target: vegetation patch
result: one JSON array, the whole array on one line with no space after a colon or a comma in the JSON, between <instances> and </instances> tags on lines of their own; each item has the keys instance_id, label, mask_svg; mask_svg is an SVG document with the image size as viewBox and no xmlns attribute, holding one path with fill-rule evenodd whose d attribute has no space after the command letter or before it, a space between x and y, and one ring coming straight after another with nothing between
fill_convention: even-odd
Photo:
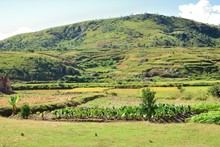
<instances>
[{"instance_id":1,"label":"vegetation patch","mask_svg":"<svg viewBox=\"0 0 220 147\"><path fill-rule=\"evenodd\" d=\"M50 112L54 115L53 119L57 120L62 119L62 120L66 119L68 122L68 119L75 120L73 119L80 120L88 120L86 119L93 120L98 120L109 121L122 120L133 121L148 120L149 118L146 110L141 107L135 106L137 107L127 106L122 106L124 107L116 108L100 108L96 107L92 108L66 108L57 110ZM192 116L190 115L189 115L191 111L189 106L178 106L163 104L159 104L161 105L155 105L155 109L152 113L152 121L157 122L161 122L165 123L170 122L184 122L187 115L187 117ZM177 118L174 117L179 117Z\"/></svg>"},{"instance_id":2,"label":"vegetation patch","mask_svg":"<svg viewBox=\"0 0 220 147\"><path fill-rule=\"evenodd\" d=\"M220 111L208 111L210 112L200 114L192 117L189 119L187 120L192 122L203 123L216 124L220 125Z\"/></svg>"}]
</instances>

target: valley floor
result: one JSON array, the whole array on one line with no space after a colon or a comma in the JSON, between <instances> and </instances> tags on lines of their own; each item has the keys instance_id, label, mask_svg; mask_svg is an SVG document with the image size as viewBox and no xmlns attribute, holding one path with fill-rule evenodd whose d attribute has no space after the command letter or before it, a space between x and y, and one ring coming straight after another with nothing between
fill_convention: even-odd
<instances>
[{"instance_id":1,"label":"valley floor","mask_svg":"<svg viewBox=\"0 0 220 147\"><path fill-rule=\"evenodd\" d=\"M0 117L0 146L4 147L7 146L65 146L205 146L209 146L216 147L220 146L220 142L219 138L220 134L220 125L196 124L192 123L172 124L154 124L147 122L126 122L104 123L79 123L57 122L40 121L24 120L18 120Z\"/></svg>"}]
</instances>

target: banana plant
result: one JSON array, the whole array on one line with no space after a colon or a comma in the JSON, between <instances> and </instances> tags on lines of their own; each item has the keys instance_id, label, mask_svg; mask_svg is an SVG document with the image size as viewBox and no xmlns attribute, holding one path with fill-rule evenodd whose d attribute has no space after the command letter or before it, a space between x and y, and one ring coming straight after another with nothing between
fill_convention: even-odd
<instances>
[{"instance_id":1,"label":"banana plant","mask_svg":"<svg viewBox=\"0 0 220 147\"><path fill-rule=\"evenodd\" d=\"M17 109L16 105L19 100L20 100L20 96L18 95L14 95L16 96L11 96L9 99L9 103L12 107L12 115L15 115L17 111Z\"/></svg>"}]
</instances>

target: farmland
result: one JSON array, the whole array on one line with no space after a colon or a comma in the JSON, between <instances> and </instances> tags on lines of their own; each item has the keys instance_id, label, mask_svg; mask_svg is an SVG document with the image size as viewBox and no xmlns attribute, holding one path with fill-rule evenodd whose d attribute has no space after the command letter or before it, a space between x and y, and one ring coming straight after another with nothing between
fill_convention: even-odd
<instances>
[{"instance_id":1,"label":"farmland","mask_svg":"<svg viewBox=\"0 0 220 147\"><path fill-rule=\"evenodd\" d=\"M220 146L219 138L220 134L220 76L220 31L219 27L180 18L146 13L124 17L109 19L89 21L48 29L36 32L19 35L0 41L0 76L10 77L14 94L8 95L0 93L0 146L102 146L215 146Z\"/></svg>"},{"instance_id":2,"label":"farmland","mask_svg":"<svg viewBox=\"0 0 220 147\"><path fill-rule=\"evenodd\" d=\"M126 146L126 143L133 147L137 144L146 144L158 146L163 144L170 145L181 146L180 144L176 144L177 140L182 141L187 145L192 145L199 146L202 144L205 146L218 146L220 143L217 138L219 135L219 127L220 121L212 121L219 118L218 113L220 109L219 100L208 93L208 89L212 86L190 86L182 87L183 91L174 86L170 87L159 87L159 85L164 85L166 82L158 82L158 87L150 87L150 89L156 92L155 98L157 99L156 103L157 107L156 114L153 114L154 119L150 122L146 121L146 117L142 114L140 104L142 103L141 94L141 88L115 88L111 85L99 87L92 87L98 85L90 84L84 85L86 88L61 89L29 90L17 90L15 91L21 98L17 105L20 108L24 103L28 103L31 107L33 113L27 121L19 117L11 118L0 118L1 122L0 132L8 131L7 135L1 135L0 142L2 146L8 146L10 143L11 138L14 146L35 146L46 145L50 146L57 145L72 146L70 145L83 146L101 146L104 144L120 146ZM0 95L0 112L6 110L12 109L8 102L9 95ZM212 138L206 136L207 133L212 133ZM198 112L202 115L194 115L193 112ZM47 131L42 139L41 133ZM16 130L12 125L16 123ZM82 142L86 137L88 141ZM189 84L194 84L199 81L196 81ZM77 86L83 86L79 82ZM83 121L93 121L89 123L87 123ZM60 140L54 140L57 136ZM39 129L39 125L44 126ZM62 142L63 138L65 138L65 142ZM208 112L209 122L207 119ZM35 133L30 134L33 130ZM24 86L29 84L21 84ZM201 123L207 123L209 124L199 124ZM13 140L14 136L17 140ZM23 127L27 125L28 123L28 127ZM129 137L129 141L124 141L128 139Z\"/></svg>"},{"instance_id":3,"label":"farmland","mask_svg":"<svg viewBox=\"0 0 220 147\"><path fill-rule=\"evenodd\" d=\"M53 102L54 103L62 101L66 101L74 99L76 100L83 97L98 93L99 94L104 94L105 96L99 99L90 102L84 105L89 105L93 103L105 107L109 105L107 104L113 103L109 106L117 106L115 105L121 106L126 103L130 103L132 105L140 105L140 89L136 89L102 88L76 88L74 89L68 89L46 90L24 90L16 91L22 98L18 105L27 102L31 104L40 104L49 103ZM160 102L174 104L190 104L197 103L201 101L212 102L218 101L213 98L207 93L209 86L195 86L191 87L184 87L185 91L181 94L177 88L178 87L151 87L152 90L157 92L156 97L159 103ZM2 95L0 101L1 106L9 106L8 101L8 95Z\"/></svg>"}]
</instances>

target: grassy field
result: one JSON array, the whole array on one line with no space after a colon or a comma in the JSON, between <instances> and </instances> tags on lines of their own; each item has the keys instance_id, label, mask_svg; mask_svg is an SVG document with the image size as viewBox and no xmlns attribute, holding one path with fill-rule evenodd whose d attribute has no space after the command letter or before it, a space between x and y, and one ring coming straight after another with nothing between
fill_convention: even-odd
<instances>
[{"instance_id":1,"label":"grassy field","mask_svg":"<svg viewBox=\"0 0 220 147\"><path fill-rule=\"evenodd\" d=\"M94 88L76 88L68 90L27 90L15 91L21 96L21 101L18 102L18 106L26 102L32 105L42 104L55 103L64 102L70 100L79 100L80 98L88 96L92 94L97 93L104 94L105 96L96 100L94 100L82 105L87 107L91 106L108 107L119 107L125 105L139 105L141 101L140 96L140 89L121 89L101 88L98 87ZM175 87L151 87L152 90L156 91L156 97L158 103L166 103L178 105L183 104L194 104L205 101L206 103L213 102L219 102L218 99L215 99L208 95L207 93L209 86L195 86L193 87L184 87L184 91L182 93ZM9 106L8 99L11 96L5 95L0 97L0 102L1 106Z\"/></svg>"},{"instance_id":2,"label":"grassy field","mask_svg":"<svg viewBox=\"0 0 220 147\"><path fill-rule=\"evenodd\" d=\"M192 87L183 87L184 91L182 93L176 88L178 87L151 87L149 88L156 92L156 97L159 99L175 99L183 97L190 99L208 98L211 97L207 95L208 93L208 86L196 86ZM112 92L116 93L120 96L137 97L141 96L140 95L140 89L110 89L112 90L108 90L108 92Z\"/></svg>"},{"instance_id":3,"label":"grassy field","mask_svg":"<svg viewBox=\"0 0 220 147\"><path fill-rule=\"evenodd\" d=\"M28 120L18 120L3 118L0 117L0 146L4 147L15 146L202 146L206 147L210 146L217 147L220 145L219 135L220 137L220 127L217 125L207 125L187 123L185 124L153 124L146 122L131 122L109 123L75 123L53 122L36 121Z\"/></svg>"},{"instance_id":4,"label":"grassy field","mask_svg":"<svg viewBox=\"0 0 220 147\"><path fill-rule=\"evenodd\" d=\"M215 125L191 123L177 123L163 124L151 123L144 121L139 122L137 121L124 122L98 123L53 122L48 121L19 120L0 117L0 147L17 146L207 146L220 147L220 142L219 138L220 134L220 129L219 125ZM84 97L96 94L101 94L103 96L78 106L79 107L108 107L137 106L141 103L140 93L140 89L119 89L101 88L98 87L94 88L78 88L67 90L30 90L16 91L22 98L18 105L18 106L27 101L31 106L38 105L46 105L50 103L56 104L70 100L78 101ZM206 94L209 87L207 86L201 87L184 87L184 91L182 93L175 87L151 87L152 90L156 91L157 103L165 103L179 105L190 105L197 104L201 102L205 103L220 102L218 99L215 99L208 96L206 99L197 99L199 94ZM5 95L0 97L0 102L1 106L9 106L8 101L9 96ZM192 97L189 99L183 98L189 93Z\"/></svg>"}]
</instances>

